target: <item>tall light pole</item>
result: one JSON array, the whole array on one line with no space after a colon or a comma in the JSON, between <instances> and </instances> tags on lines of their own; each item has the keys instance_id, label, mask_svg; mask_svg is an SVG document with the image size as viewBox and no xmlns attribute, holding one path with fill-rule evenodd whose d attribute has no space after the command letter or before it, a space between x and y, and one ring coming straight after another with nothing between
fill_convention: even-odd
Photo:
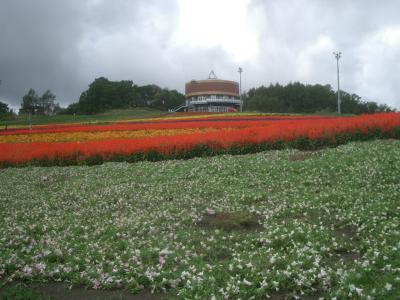
<instances>
[{"instance_id":1,"label":"tall light pole","mask_svg":"<svg viewBox=\"0 0 400 300\"><path fill-rule=\"evenodd\" d=\"M340 87L339 70L339 60L341 57L341 52L333 52L334 55L337 61L337 98L338 114L341 114L341 104Z\"/></svg>"},{"instance_id":2,"label":"tall light pole","mask_svg":"<svg viewBox=\"0 0 400 300\"><path fill-rule=\"evenodd\" d=\"M241 74L243 71L243 70L240 66L238 70L239 74L239 80L240 78L239 85L239 89L240 105L240 112L244 111L243 110L242 92L241 87Z\"/></svg>"}]
</instances>

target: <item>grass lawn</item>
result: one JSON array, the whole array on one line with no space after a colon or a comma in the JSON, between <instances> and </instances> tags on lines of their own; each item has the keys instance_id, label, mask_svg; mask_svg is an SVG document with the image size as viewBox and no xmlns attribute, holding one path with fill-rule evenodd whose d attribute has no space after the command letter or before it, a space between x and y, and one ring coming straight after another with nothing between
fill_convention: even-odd
<instances>
[{"instance_id":1,"label":"grass lawn","mask_svg":"<svg viewBox=\"0 0 400 300\"><path fill-rule=\"evenodd\" d=\"M31 122L29 122L28 115L20 115L13 119L0 120L0 130L6 127L23 126L36 125L58 124L69 123L95 123L112 122L133 120L133 119L154 117L156 118L166 116L179 116L179 113L172 113L144 107L145 108L123 109L117 109L106 111L107 112L91 115L59 115L51 116L35 115L31 116ZM243 114L266 115L303 115L301 114L280 113L278 114L272 113L252 112L248 111ZM306 115L337 116L345 117L352 116L351 114L344 114L338 115L334 113L321 112L323 113L307 114L303 114ZM224 115L228 116L239 115L243 113L225 113Z\"/></svg>"},{"instance_id":2,"label":"grass lawn","mask_svg":"<svg viewBox=\"0 0 400 300\"><path fill-rule=\"evenodd\" d=\"M183 161L142 162L134 164L124 163L107 163L96 166L7 168L0 171L0 278L6 286L2 293L12 293L9 281L19 282L60 281L70 285L99 289L124 289L130 292L154 291L158 294L168 291L164 298L195 299L290 299L295 296L306 299L400 299L400 140L381 140L370 142L352 143L333 149L325 149L315 152L302 152L295 150L272 151L249 155L200 158Z\"/></svg>"},{"instance_id":3,"label":"grass lawn","mask_svg":"<svg viewBox=\"0 0 400 300\"><path fill-rule=\"evenodd\" d=\"M145 117L150 117L154 116L157 117L168 114L167 112L154 109L146 108L139 108L135 109L125 109L111 110L104 113L97 114L91 115L62 115L48 116L36 115L32 116L32 125L38 125L64 123L80 123L103 122L121 121ZM0 120L0 129L5 126L13 126L17 125L24 126L29 126L28 115L22 115L13 120Z\"/></svg>"}]
</instances>

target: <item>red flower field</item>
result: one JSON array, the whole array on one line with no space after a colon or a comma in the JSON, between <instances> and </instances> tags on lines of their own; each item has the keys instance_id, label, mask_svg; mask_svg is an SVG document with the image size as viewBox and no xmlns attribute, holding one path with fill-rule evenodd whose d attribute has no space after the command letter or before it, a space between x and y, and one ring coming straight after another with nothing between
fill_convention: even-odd
<instances>
[{"instance_id":1,"label":"red flower field","mask_svg":"<svg viewBox=\"0 0 400 300\"><path fill-rule=\"evenodd\" d=\"M383 113L379 114L345 117L301 116L215 116L196 118L159 119L148 121L99 125L50 125L0 131L0 162L3 166L25 164L30 162L48 164L72 164L90 162L100 162L108 160L123 160L134 161L146 159L153 160L172 158L187 158L199 155L211 155L223 153L246 153L281 147L314 148L325 146L334 146L348 141L375 138L399 138L400 124L400 113ZM73 133L75 141L63 142L57 141ZM41 142L41 137L49 137L56 142ZM119 138L121 135L132 136L140 131L140 137ZM87 133L95 135L93 139L87 140ZM22 139L27 142L17 142Z\"/></svg>"}]
</instances>

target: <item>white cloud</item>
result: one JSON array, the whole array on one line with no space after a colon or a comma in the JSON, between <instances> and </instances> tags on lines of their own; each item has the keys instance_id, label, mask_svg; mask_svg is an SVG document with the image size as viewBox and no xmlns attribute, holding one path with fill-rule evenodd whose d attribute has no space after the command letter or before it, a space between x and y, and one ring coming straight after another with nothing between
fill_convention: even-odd
<instances>
[{"instance_id":1,"label":"white cloud","mask_svg":"<svg viewBox=\"0 0 400 300\"><path fill-rule=\"evenodd\" d=\"M195 0L182 0L178 1L179 17L178 25L171 41L175 47L179 47L202 48L207 49L217 47L222 49L237 62L245 61L255 56L258 50L258 41L257 32L250 26L249 17L247 13L250 0L238 0L234 1L226 0L205 0L201 1Z\"/></svg>"},{"instance_id":2,"label":"white cloud","mask_svg":"<svg viewBox=\"0 0 400 300\"><path fill-rule=\"evenodd\" d=\"M356 74L356 89L360 91L360 94L372 99L381 99L385 98L387 104L400 107L400 86L398 82L400 71L400 27L392 27L377 32L364 40L362 44L358 47L357 52L359 55L359 69Z\"/></svg>"},{"instance_id":3,"label":"white cloud","mask_svg":"<svg viewBox=\"0 0 400 300\"><path fill-rule=\"evenodd\" d=\"M328 36L321 35L317 37L315 41L301 51L297 59L298 63L296 74L296 78L304 80L311 82L329 81L330 77L330 73L325 63L328 57L336 47L333 40ZM324 70L321 69L321 66L326 68Z\"/></svg>"}]
</instances>

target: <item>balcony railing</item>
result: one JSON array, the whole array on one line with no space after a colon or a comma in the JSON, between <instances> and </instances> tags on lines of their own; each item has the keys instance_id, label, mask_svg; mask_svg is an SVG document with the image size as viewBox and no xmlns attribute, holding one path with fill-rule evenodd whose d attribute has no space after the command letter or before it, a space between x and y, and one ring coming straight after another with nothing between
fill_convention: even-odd
<instances>
[{"instance_id":1,"label":"balcony railing","mask_svg":"<svg viewBox=\"0 0 400 300\"><path fill-rule=\"evenodd\" d=\"M189 104L193 105L198 104L218 103L225 103L241 105L241 100L239 99L227 99L209 98L205 98L207 99L197 100L189 100Z\"/></svg>"}]
</instances>

